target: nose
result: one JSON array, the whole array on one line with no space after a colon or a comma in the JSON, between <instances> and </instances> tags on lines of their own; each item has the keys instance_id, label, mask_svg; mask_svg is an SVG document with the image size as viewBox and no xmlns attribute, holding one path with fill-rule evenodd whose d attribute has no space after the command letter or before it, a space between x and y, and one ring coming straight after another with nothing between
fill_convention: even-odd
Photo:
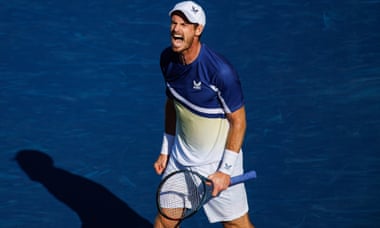
<instances>
[{"instance_id":1,"label":"nose","mask_svg":"<svg viewBox=\"0 0 380 228\"><path fill-rule=\"evenodd\" d=\"M172 32L178 32L179 30L179 28L178 24L173 24L172 27Z\"/></svg>"}]
</instances>

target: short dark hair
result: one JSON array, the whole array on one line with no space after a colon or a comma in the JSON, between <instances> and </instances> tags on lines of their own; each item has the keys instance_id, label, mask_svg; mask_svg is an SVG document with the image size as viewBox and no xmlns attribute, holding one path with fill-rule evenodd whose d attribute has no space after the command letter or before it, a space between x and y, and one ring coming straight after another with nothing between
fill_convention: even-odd
<instances>
[{"instance_id":1,"label":"short dark hair","mask_svg":"<svg viewBox=\"0 0 380 228\"><path fill-rule=\"evenodd\" d=\"M182 11L178 10L177 10L173 12L172 12L171 16L176 15L182 18L183 18L184 21L189 24L192 24L196 26L200 25L198 23L194 23L190 22L186 16Z\"/></svg>"}]
</instances>

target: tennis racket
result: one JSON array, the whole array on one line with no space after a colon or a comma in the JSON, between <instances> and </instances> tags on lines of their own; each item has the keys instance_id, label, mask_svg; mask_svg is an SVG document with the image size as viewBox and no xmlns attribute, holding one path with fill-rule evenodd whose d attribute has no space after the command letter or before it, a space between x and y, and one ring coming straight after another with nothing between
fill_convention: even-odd
<instances>
[{"instance_id":1,"label":"tennis racket","mask_svg":"<svg viewBox=\"0 0 380 228\"><path fill-rule=\"evenodd\" d=\"M213 197L212 194L213 186L212 181L196 172L188 170L179 170L170 174L163 179L159 185L156 195L156 202L159 213L166 218L172 220L182 220L193 215L206 203ZM230 186L238 184L250 179L256 178L256 171L250 171L248 172L231 178Z\"/></svg>"}]
</instances>

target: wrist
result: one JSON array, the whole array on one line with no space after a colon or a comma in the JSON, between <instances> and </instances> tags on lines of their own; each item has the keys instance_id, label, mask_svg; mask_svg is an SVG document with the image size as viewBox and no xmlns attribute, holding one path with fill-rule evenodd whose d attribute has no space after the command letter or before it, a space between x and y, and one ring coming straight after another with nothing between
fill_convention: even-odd
<instances>
[{"instance_id":1,"label":"wrist","mask_svg":"<svg viewBox=\"0 0 380 228\"><path fill-rule=\"evenodd\" d=\"M238 158L238 153L228 149L225 149L224 152L222 160L220 166L218 170L219 171L226 174L231 176L233 172L237 158Z\"/></svg>"},{"instance_id":2,"label":"wrist","mask_svg":"<svg viewBox=\"0 0 380 228\"><path fill-rule=\"evenodd\" d=\"M169 133L164 133L163 136L162 144L161 149L160 155L161 154L167 155L170 154L172 147L174 143L174 137L175 139L174 135L168 134Z\"/></svg>"}]
</instances>

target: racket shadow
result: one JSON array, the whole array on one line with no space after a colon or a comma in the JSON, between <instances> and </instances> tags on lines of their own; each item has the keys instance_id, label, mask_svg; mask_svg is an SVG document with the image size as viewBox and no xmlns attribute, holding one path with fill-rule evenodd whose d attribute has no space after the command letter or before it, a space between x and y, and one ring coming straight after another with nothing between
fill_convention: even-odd
<instances>
[{"instance_id":1,"label":"racket shadow","mask_svg":"<svg viewBox=\"0 0 380 228\"><path fill-rule=\"evenodd\" d=\"M144 228L153 227L149 221L142 217L133 210L124 202L103 186L95 182L80 176L54 166L53 159L48 155L42 152L35 150L22 150L16 154L15 159L21 168L28 176L32 180L40 183L55 197L77 213L82 223L82 228L105 227L139 227Z\"/></svg>"}]
</instances>

